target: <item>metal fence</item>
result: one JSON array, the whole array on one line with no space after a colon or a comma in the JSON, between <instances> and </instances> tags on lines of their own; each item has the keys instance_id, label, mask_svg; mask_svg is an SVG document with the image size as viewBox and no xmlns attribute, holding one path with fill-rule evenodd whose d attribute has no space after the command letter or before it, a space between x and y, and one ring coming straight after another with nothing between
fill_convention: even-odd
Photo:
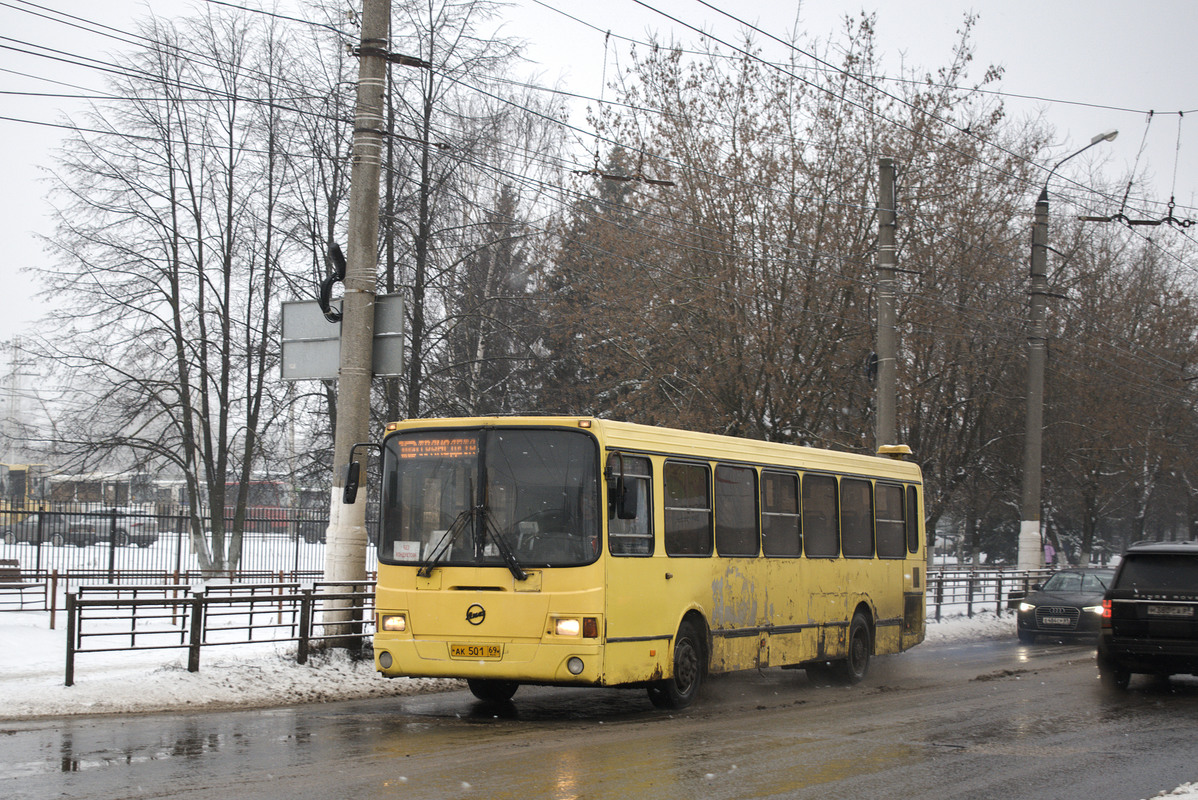
<instances>
[{"instance_id":1,"label":"metal fence","mask_svg":"<svg viewBox=\"0 0 1198 800\"><path fill-rule=\"evenodd\" d=\"M199 570L179 571L146 569L122 570L99 569L67 570L28 569L13 559L0 559L0 610L58 610L58 597L75 587L97 585L141 584L176 589L204 583L209 577ZM1013 592L1025 594L1034 585L1047 579L1053 570L939 569L928 572L926 597L928 619L939 620L946 616L970 616L987 610L1002 614ZM324 577L322 568L272 571L266 570L242 570L222 576L233 584L314 582ZM372 560L366 576L372 579L376 570ZM323 558L318 561L323 568Z\"/></svg>"},{"instance_id":2,"label":"metal fence","mask_svg":"<svg viewBox=\"0 0 1198 800\"><path fill-rule=\"evenodd\" d=\"M296 643L298 663L305 664L312 646L330 642L360 648L373 630L373 582L347 582L216 584L193 587L165 585L83 585L66 594L67 615L65 685L73 685L77 659L79 655L149 649L188 651L188 671L198 672L204 647L274 643Z\"/></svg>"},{"instance_id":3,"label":"metal fence","mask_svg":"<svg viewBox=\"0 0 1198 800\"><path fill-rule=\"evenodd\" d=\"M0 510L0 559L18 561L24 570L52 572L104 571L115 577L116 573L137 572L184 573L198 571L202 565L190 533L190 518L185 507L87 508L76 504L48 506L24 511ZM324 569L324 536L328 523L327 510L303 509L250 509L241 532L238 570L254 572L289 572L318 571ZM368 524L370 535L366 557L367 569L375 564L374 527ZM206 535L211 528L210 517L201 518ZM226 531L232 531L232 515L225 515Z\"/></svg>"},{"instance_id":4,"label":"metal fence","mask_svg":"<svg viewBox=\"0 0 1198 800\"><path fill-rule=\"evenodd\" d=\"M1054 571L1050 569L1032 570L1011 570L965 568L935 570L928 573L926 597L928 618L940 621L944 615L973 617L976 613L990 611L1000 615L1007 610L1007 601L1013 596L1022 597L1035 585L1043 582Z\"/></svg>"},{"instance_id":5,"label":"metal fence","mask_svg":"<svg viewBox=\"0 0 1198 800\"><path fill-rule=\"evenodd\" d=\"M320 572L273 573L248 571L237 574L234 581L205 582L199 572L123 571L113 576L106 571L24 571L0 570L0 610L37 609L50 611L50 627L54 629L60 593L65 597L67 620L66 686L73 685L76 662L79 655L146 649L187 650L189 671L198 671L203 647L273 643L296 643L296 660L304 664L313 645L334 640L362 645L373 632L373 580L335 583L319 580ZM1052 570L940 569L927 574L926 608L929 619L987 613L1005 614L1011 597L1020 597L1051 574Z\"/></svg>"}]
</instances>

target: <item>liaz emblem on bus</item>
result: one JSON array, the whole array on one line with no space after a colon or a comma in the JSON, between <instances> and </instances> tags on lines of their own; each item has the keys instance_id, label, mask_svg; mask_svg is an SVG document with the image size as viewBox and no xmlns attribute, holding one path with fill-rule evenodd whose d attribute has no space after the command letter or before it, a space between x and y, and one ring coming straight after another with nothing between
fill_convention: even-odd
<instances>
[{"instance_id":1,"label":"liaz emblem on bus","mask_svg":"<svg viewBox=\"0 0 1198 800\"><path fill-rule=\"evenodd\" d=\"M406 439L399 441L399 458L404 459L411 459L432 457L451 458L475 457L478 452L478 443L476 437L445 437L429 438Z\"/></svg>"}]
</instances>

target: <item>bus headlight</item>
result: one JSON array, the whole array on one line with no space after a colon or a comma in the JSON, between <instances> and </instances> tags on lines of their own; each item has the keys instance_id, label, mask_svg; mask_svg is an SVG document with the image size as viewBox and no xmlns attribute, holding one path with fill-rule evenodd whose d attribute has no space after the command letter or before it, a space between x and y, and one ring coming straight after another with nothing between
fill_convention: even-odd
<instances>
[{"instance_id":1,"label":"bus headlight","mask_svg":"<svg viewBox=\"0 0 1198 800\"><path fill-rule=\"evenodd\" d=\"M380 616L379 627L379 631L398 632L406 632L406 614L384 614Z\"/></svg>"},{"instance_id":2,"label":"bus headlight","mask_svg":"<svg viewBox=\"0 0 1198 800\"><path fill-rule=\"evenodd\" d=\"M581 633L581 621L576 618L557 618L554 623L554 631L555 635L559 636L578 637Z\"/></svg>"}]
</instances>

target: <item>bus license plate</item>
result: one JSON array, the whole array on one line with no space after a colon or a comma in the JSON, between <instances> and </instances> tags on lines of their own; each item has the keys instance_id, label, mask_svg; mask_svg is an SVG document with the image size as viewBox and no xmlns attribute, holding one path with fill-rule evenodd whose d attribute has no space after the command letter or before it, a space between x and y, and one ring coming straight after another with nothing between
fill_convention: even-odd
<instances>
[{"instance_id":1,"label":"bus license plate","mask_svg":"<svg viewBox=\"0 0 1198 800\"><path fill-rule=\"evenodd\" d=\"M454 659L481 660L502 660L503 645L493 644L450 644L450 657Z\"/></svg>"},{"instance_id":2,"label":"bus license plate","mask_svg":"<svg viewBox=\"0 0 1198 800\"><path fill-rule=\"evenodd\" d=\"M1189 606L1177 605L1149 605L1147 608L1147 613L1152 616L1173 617L1184 617L1188 618L1194 615L1193 608Z\"/></svg>"},{"instance_id":3,"label":"bus license plate","mask_svg":"<svg viewBox=\"0 0 1198 800\"><path fill-rule=\"evenodd\" d=\"M1042 621L1045 626L1072 626L1072 619L1068 617L1059 617L1051 616L1049 617L1044 617Z\"/></svg>"}]
</instances>

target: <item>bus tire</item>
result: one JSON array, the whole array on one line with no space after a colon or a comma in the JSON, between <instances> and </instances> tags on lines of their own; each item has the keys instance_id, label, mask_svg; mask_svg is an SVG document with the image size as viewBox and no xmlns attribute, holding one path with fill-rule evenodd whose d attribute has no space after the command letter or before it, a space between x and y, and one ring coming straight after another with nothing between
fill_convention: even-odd
<instances>
[{"instance_id":1,"label":"bus tire","mask_svg":"<svg viewBox=\"0 0 1198 800\"><path fill-rule=\"evenodd\" d=\"M656 682L648 687L648 697L655 707L667 709L679 709L690 705L698 695L706 672L706 650L701 630L692 620L683 620L674 642L673 677Z\"/></svg>"},{"instance_id":2,"label":"bus tire","mask_svg":"<svg viewBox=\"0 0 1198 800\"><path fill-rule=\"evenodd\" d=\"M498 703L510 701L516 692L519 686L518 682L512 681L489 679L479 679L469 678L467 682L469 690L478 699L485 702Z\"/></svg>"},{"instance_id":3,"label":"bus tire","mask_svg":"<svg viewBox=\"0 0 1198 800\"><path fill-rule=\"evenodd\" d=\"M50 539L50 543L55 547L61 547L65 546L66 542L65 537L61 534L56 533L52 535Z\"/></svg>"},{"instance_id":4,"label":"bus tire","mask_svg":"<svg viewBox=\"0 0 1198 800\"><path fill-rule=\"evenodd\" d=\"M841 684L853 685L861 682L867 674L872 653L872 640L869 623L864 613L856 612L853 617L849 627L845 659L835 662L834 674Z\"/></svg>"}]
</instances>

